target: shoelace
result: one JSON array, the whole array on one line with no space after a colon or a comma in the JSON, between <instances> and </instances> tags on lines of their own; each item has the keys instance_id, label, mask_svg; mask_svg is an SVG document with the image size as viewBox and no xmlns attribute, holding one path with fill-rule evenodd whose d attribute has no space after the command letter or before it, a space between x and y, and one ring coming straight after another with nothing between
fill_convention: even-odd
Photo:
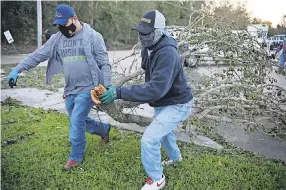
<instances>
[{"instance_id":1,"label":"shoelace","mask_svg":"<svg viewBox=\"0 0 286 190\"><path fill-rule=\"evenodd\" d=\"M146 180L146 183L150 185L154 182L153 181L149 176Z\"/></svg>"}]
</instances>

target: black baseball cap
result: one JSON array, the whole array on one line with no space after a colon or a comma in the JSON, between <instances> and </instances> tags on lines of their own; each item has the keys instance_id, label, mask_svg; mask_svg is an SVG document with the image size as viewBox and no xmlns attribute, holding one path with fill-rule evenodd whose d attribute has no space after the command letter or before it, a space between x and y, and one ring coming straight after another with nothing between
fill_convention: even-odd
<instances>
[{"instance_id":1,"label":"black baseball cap","mask_svg":"<svg viewBox=\"0 0 286 190\"><path fill-rule=\"evenodd\" d=\"M154 31L155 29L160 28L165 28L165 18L163 14L157 10L151 10L144 14L140 21L138 25L132 28L133 30L137 30L139 32L144 34L148 34Z\"/></svg>"}]
</instances>

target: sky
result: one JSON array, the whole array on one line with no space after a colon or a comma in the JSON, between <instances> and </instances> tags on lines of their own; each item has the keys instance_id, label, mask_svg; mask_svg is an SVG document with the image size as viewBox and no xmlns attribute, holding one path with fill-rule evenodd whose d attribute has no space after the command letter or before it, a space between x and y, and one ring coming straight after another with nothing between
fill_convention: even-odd
<instances>
[{"instance_id":1,"label":"sky","mask_svg":"<svg viewBox=\"0 0 286 190\"><path fill-rule=\"evenodd\" d=\"M286 0L247 0L246 6L248 10L251 14L253 16L259 18L263 20L267 20L271 22L272 22L272 27L276 27L276 25L280 23L282 16L286 14Z\"/></svg>"},{"instance_id":2,"label":"sky","mask_svg":"<svg viewBox=\"0 0 286 190\"><path fill-rule=\"evenodd\" d=\"M286 0L208 0L212 2L213 2L217 5L218 5L223 2L229 2L235 5L239 2L245 4L246 7L248 11L252 17L256 17L263 20L264 21L268 21L272 22L272 27L276 27L278 23L279 24L280 24L282 16L286 14Z\"/></svg>"}]
</instances>

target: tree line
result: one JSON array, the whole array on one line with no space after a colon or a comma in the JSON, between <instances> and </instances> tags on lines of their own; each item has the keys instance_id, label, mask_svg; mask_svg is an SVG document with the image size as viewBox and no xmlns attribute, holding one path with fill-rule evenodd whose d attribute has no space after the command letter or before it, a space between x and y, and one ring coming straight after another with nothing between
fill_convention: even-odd
<instances>
[{"instance_id":1,"label":"tree line","mask_svg":"<svg viewBox=\"0 0 286 190\"><path fill-rule=\"evenodd\" d=\"M116 43L125 44L134 44L137 40L137 33L131 30L132 27L137 24L144 12L153 9L157 9L165 15L167 25L176 25L183 26L188 25L189 17L192 12L196 10L204 10L212 14L226 17L230 20L234 21L238 27L245 28L247 24L252 23L244 5L234 6L230 4L225 4L215 7L205 1L182 1L178 2L154 1L86 1L42 1L42 22L43 30L47 28L54 32L58 31L57 27L53 27L54 11L56 6L63 3L68 4L74 8L80 20L89 24L96 30L102 34L108 45L115 45ZM3 32L9 29L16 43L32 44L36 44L37 36L37 18L36 1L1 1L1 32L2 38L5 39ZM1 43L7 42L3 39ZM209 23L210 28L213 23Z\"/></svg>"}]
</instances>

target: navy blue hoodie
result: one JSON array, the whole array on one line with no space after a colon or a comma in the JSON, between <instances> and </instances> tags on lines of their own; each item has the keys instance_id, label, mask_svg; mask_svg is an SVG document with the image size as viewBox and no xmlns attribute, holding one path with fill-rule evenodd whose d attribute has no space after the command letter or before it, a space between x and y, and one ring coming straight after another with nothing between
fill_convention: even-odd
<instances>
[{"instance_id":1,"label":"navy blue hoodie","mask_svg":"<svg viewBox=\"0 0 286 190\"><path fill-rule=\"evenodd\" d=\"M180 57L177 50L177 44L176 40L171 37L165 35L153 46L147 49L152 52L149 57L147 50L142 51L142 67L145 71L145 84L134 85L126 87L117 87L117 97L126 101L146 103L153 107L161 107L171 105L179 104L183 104L188 102L193 99L191 88L188 86L187 81L182 65L180 61Z\"/></svg>"}]
</instances>

